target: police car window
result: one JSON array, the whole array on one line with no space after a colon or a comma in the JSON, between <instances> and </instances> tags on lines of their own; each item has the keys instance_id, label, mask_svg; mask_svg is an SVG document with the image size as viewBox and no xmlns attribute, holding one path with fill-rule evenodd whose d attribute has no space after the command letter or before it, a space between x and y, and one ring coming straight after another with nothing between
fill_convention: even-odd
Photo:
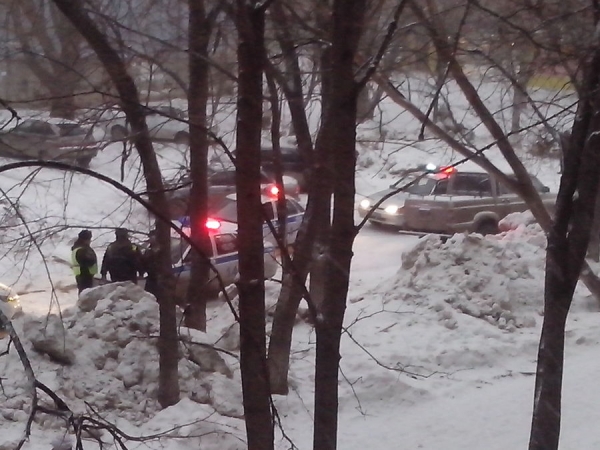
<instances>
[{"instance_id":1,"label":"police car window","mask_svg":"<svg viewBox=\"0 0 600 450\"><path fill-rule=\"evenodd\" d=\"M274 215L273 203L271 202L267 202L262 204L263 210L263 218L265 221L268 220L274 220L275 216Z\"/></svg>"},{"instance_id":2,"label":"police car window","mask_svg":"<svg viewBox=\"0 0 600 450\"><path fill-rule=\"evenodd\" d=\"M286 206L287 214L290 215L297 214L302 212L301 207L300 205L296 203L289 199L286 199Z\"/></svg>"},{"instance_id":3,"label":"police car window","mask_svg":"<svg viewBox=\"0 0 600 450\"><path fill-rule=\"evenodd\" d=\"M274 180L265 173L266 172L261 172L260 176L261 184L266 184L274 182L272 181Z\"/></svg>"},{"instance_id":4,"label":"police car window","mask_svg":"<svg viewBox=\"0 0 600 450\"><path fill-rule=\"evenodd\" d=\"M453 190L453 195L483 196L488 196L492 195L492 185L488 174L460 174L460 173L455 176Z\"/></svg>"},{"instance_id":5,"label":"police car window","mask_svg":"<svg viewBox=\"0 0 600 450\"><path fill-rule=\"evenodd\" d=\"M426 177L421 178L416 181L412 178L407 177L402 184L407 184L413 181L415 182L404 190L411 194L424 196L431 194L433 189L437 185L436 180Z\"/></svg>"},{"instance_id":6,"label":"police car window","mask_svg":"<svg viewBox=\"0 0 600 450\"><path fill-rule=\"evenodd\" d=\"M540 193L545 193L549 192L549 188L546 186L538 179L535 176L531 175L530 178L535 189ZM513 192L507 187L501 183L497 183L499 184L499 195L513 194ZM507 176L514 181L516 181L516 176L512 175Z\"/></svg>"},{"instance_id":7,"label":"police car window","mask_svg":"<svg viewBox=\"0 0 600 450\"><path fill-rule=\"evenodd\" d=\"M213 218L231 222L237 222L237 203L229 199L224 199L220 205L216 207L216 212L210 214Z\"/></svg>"},{"instance_id":8,"label":"police car window","mask_svg":"<svg viewBox=\"0 0 600 450\"><path fill-rule=\"evenodd\" d=\"M442 179L444 180L440 180L437 182L433 191L433 195L444 195L448 194L448 190L449 180L447 179Z\"/></svg>"},{"instance_id":9,"label":"police car window","mask_svg":"<svg viewBox=\"0 0 600 450\"><path fill-rule=\"evenodd\" d=\"M235 252L238 250L237 245L237 239L236 235L232 234L221 234L214 237L217 254L218 255L226 254Z\"/></svg>"},{"instance_id":10,"label":"police car window","mask_svg":"<svg viewBox=\"0 0 600 450\"><path fill-rule=\"evenodd\" d=\"M177 264L181 260L184 255L187 244L182 239L178 238L171 238L171 258L173 264Z\"/></svg>"}]
</instances>

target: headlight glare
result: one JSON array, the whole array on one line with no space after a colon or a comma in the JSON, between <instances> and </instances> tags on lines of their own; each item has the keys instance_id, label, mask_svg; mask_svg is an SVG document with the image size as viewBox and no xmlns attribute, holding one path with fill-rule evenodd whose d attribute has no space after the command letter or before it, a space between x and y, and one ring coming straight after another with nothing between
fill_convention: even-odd
<instances>
[{"instance_id":1,"label":"headlight glare","mask_svg":"<svg viewBox=\"0 0 600 450\"><path fill-rule=\"evenodd\" d=\"M370 200L366 199L363 199L360 203L360 207L364 209L369 209L371 205L371 204Z\"/></svg>"},{"instance_id":2,"label":"headlight glare","mask_svg":"<svg viewBox=\"0 0 600 450\"><path fill-rule=\"evenodd\" d=\"M388 214L397 214L399 210L399 207L396 205L389 205L383 210Z\"/></svg>"}]
</instances>

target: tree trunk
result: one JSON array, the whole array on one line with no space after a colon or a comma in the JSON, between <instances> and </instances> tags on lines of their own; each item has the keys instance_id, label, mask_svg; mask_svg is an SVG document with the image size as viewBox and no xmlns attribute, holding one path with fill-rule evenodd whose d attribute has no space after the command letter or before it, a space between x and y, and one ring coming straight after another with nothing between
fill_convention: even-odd
<instances>
[{"instance_id":1,"label":"tree trunk","mask_svg":"<svg viewBox=\"0 0 600 450\"><path fill-rule=\"evenodd\" d=\"M271 389L272 393L284 395L288 393L288 375L292 336L296 313L301 300L306 294L305 282L313 260L313 252L319 235L323 236L323 227L330 228L330 200L332 189L333 172L329 161L330 149L324 140L323 128L317 139L315 155L315 162L312 172L314 181L310 183L308 202L302 225L297 237L292 265L289 273L284 273L283 286L277 302L269 344L268 360ZM322 116L328 109L331 83L329 75L323 74L322 79ZM329 52L325 51L321 59L324 67L329 67ZM314 304L308 306L314 309Z\"/></svg>"},{"instance_id":2,"label":"tree trunk","mask_svg":"<svg viewBox=\"0 0 600 450\"><path fill-rule=\"evenodd\" d=\"M161 174L145 120L144 110L140 103L137 88L132 78L127 72L124 62L82 7L81 3L70 0L53 0L54 3L88 42L90 46L97 55L110 77L118 93L124 111L133 131L134 143L140 157L149 195L149 200L155 210L167 218L169 209L163 186ZM170 224L162 220L157 220L156 226L158 245L158 280L159 288L157 293L160 315L160 335L158 340L159 362L159 386L158 399L163 408L179 402L179 390L178 367L179 354L175 304L172 296L174 285L171 264L170 237Z\"/></svg>"},{"instance_id":3,"label":"tree trunk","mask_svg":"<svg viewBox=\"0 0 600 450\"><path fill-rule=\"evenodd\" d=\"M356 233L354 223L356 121L358 86L354 79L354 59L362 30L367 0L335 0L333 4L331 59L331 102L322 125L325 143L330 143L334 164L334 202L333 217L327 255L327 281L324 301L316 325L315 409L313 448L317 450L332 450L337 448L338 411L338 375L340 355L340 343L348 290L353 241Z\"/></svg>"},{"instance_id":4,"label":"tree trunk","mask_svg":"<svg viewBox=\"0 0 600 450\"><path fill-rule=\"evenodd\" d=\"M211 253L211 242L205 225L208 218L208 153L209 143L207 133L207 108L209 93L209 79L208 48L212 24L208 20L204 0L188 0L189 12L189 72L190 82L188 90L188 111L190 123L190 172L192 184L188 211L190 218L192 239L202 249L203 255L193 252L190 279L187 295L187 303L185 311L185 326L206 331L206 308L208 293L207 285L210 267L208 258Z\"/></svg>"},{"instance_id":5,"label":"tree trunk","mask_svg":"<svg viewBox=\"0 0 600 450\"><path fill-rule=\"evenodd\" d=\"M595 204L594 209L594 218L591 227L590 236L590 240L588 248L588 257L596 262L600 262L600 195L597 195Z\"/></svg>"},{"instance_id":6,"label":"tree trunk","mask_svg":"<svg viewBox=\"0 0 600 450\"><path fill-rule=\"evenodd\" d=\"M589 242L600 178L600 159L598 153L600 141L600 53L597 40L594 55L586 75L583 94L580 98L568 151L565 157L565 163L556 205L556 216L548 238L546 265L544 320L539 348L532 423L529 446L529 450L557 450L559 444L561 416L562 379L564 361L565 325L576 285L582 270Z\"/></svg>"},{"instance_id":7,"label":"tree trunk","mask_svg":"<svg viewBox=\"0 0 600 450\"><path fill-rule=\"evenodd\" d=\"M267 450L274 448L274 427L270 407L270 396L266 361L265 302L264 297L263 222L260 183L260 160L262 109L262 78L266 53L264 45L264 9L255 1L238 0L236 4L236 21L238 33L238 84L236 154L236 183L238 202L239 279L238 283L240 319L240 361L248 450Z\"/></svg>"},{"instance_id":8,"label":"tree trunk","mask_svg":"<svg viewBox=\"0 0 600 450\"><path fill-rule=\"evenodd\" d=\"M292 125L300 154L306 168L303 174L301 186L303 190L308 190L307 188L310 184L311 168L313 161L313 145L304 102L302 73L298 59L298 54L294 40L290 33L290 21L284 10L281 2L276 1L272 5L270 12L276 28L277 41L282 49L282 57L284 58L287 76L277 71L275 75L287 100L290 111Z\"/></svg>"}]
</instances>

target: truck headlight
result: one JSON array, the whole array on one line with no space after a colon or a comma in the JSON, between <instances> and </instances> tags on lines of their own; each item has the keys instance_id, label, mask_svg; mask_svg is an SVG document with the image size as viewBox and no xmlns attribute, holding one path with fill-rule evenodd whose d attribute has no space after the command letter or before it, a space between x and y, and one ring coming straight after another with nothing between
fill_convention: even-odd
<instances>
[{"instance_id":1,"label":"truck headlight","mask_svg":"<svg viewBox=\"0 0 600 450\"><path fill-rule=\"evenodd\" d=\"M386 213L392 215L397 214L400 208L396 205L388 205L384 210Z\"/></svg>"},{"instance_id":2,"label":"truck headlight","mask_svg":"<svg viewBox=\"0 0 600 450\"><path fill-rule=\"evenodd\" d=\"M366 199L363 199L359 204L361 208L367 210L365 209L370 209L371 204L370 200Z\"/></svg>"}]
</instances>

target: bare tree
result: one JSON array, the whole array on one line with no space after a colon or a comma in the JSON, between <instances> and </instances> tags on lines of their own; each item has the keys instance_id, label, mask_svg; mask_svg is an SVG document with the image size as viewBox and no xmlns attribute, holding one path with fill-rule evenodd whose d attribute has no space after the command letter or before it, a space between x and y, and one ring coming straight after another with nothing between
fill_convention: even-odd
<instances>
[{"instance_id":1,"label":"bare tree","mask_svg":"<svg viewBox=\"0 0 600 450\"><path fill-rule=\"evenodd\" d=\"M119 99L132 129L134 138L134 144L140 156L148 190L150 202L155 210L167 218L169 209L164 191L161 174L145 120L144 113L135 83L128 73L121 57L111 46L108 40L80 4L71 0L53 0L55 4L87 41L108 73L119 95ZM178 364L179 360L175 305L172 295L174 282L171 270L170 227L168 222L158 220L156 224L157 238L159 248L157 261L159 288L157 294L160 312L160 335L158 344L160 365L159 382L159 401L163 407L175 404L179 399Z\"/></svg>"},{"instance_id":2,"label":"bare tree","mask_svg":"<svg viewBox=\"0 0 600 450\"><path fill-rule=\"evenodd\" d=\"M209 139L207 133L207 107L209 95L209 72L208 49L213 23L218 10L206 11L204 0L190 0L188 4L189 10L189 75L190 83L188 91L188 111L190 122L190 170L192 185L189 204L189 211L193 241L198 243L204 255L209 255L211 246L208 230L205 225L208 218L208 157ZM205 288L209 279L209 265L207 259L193 251L189 290L187 295L186 326L206 331L206 311L207 293Z\"/></svg>"},{"instance_id":3,"label":"bare tree","mask_svg":"<svg viewBox=\"0 0 600 450\"><path fill-rule=\"evenodd\" d=\"M237 0L234 7L234 14L238 35L238 81L236 154L236 176L239 248L239 279L238 283L240 322L240 358L244 408L249 450L266 450L274 448L274 425L271 412L270 395L266 362L266 351L264 270L263 219L260 186L260 156L262 121L262 84L265 60L264 31L266 2Z\"/></svg>"},{"instance_id":4,"label":"bare tree","mask_svg":"<svg viewBox=\"0 0 600 450\"><path fill-rule=\"evenodd\" d=\"M600 86L600 43L596 34L595 51L588 67L570 142L569 151L565 156L565 166L558 195L554 222L548 237L546 265L544 318L539 348L534 399L534 407L529 450L558 450L561 418L562 380L564 361L565 327L574 292L583 267L593 222L600 177L600 162L598 158L597 149L600 144L600 97L598 93Z\"/></svg>"}]
</instances>

